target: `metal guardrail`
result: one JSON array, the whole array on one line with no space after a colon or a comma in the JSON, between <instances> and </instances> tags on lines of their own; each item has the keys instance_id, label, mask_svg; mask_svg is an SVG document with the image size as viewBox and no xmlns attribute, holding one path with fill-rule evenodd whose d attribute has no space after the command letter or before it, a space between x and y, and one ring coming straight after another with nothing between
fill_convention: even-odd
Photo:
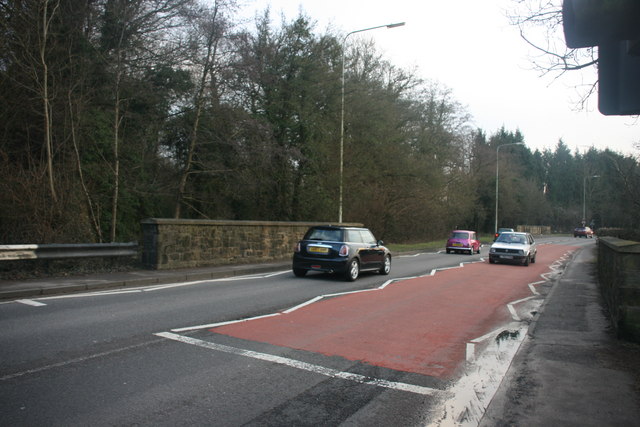
<instances>
[{"instance_id":1,"label":"metal guardrail","mask_svg":"<svg viewBox=\"0 0 640 427\"><path fill-rule=\"evenodd\" d=\"M127 243L108 243L86 244L44 244L40 245L36 244L18 245L0 245L0 261L39 259L85 258L90 257L107 257L134 256L138 254L138 242L129 242Z\"/></svg>"}]
</instances>

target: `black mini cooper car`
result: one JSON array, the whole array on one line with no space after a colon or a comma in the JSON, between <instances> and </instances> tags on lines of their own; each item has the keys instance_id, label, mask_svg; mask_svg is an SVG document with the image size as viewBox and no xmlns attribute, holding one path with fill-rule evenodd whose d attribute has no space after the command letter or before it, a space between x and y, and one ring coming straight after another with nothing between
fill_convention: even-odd
<instances>
[{"instance_id":1,"label":"black mini cooper car","mask_svg":"<svg viewBox=\"0 0 640 427\"><path fill-rule=\"evenodd\" d=\"M308 271L314 271L343 274L348 281L356 281L361 271L377 271L381 274L385 275L389 274L391 266L391 255L388 249L384 246L382 241L377 241L371 231L365 228L334 226L314 226L307 231L303 239L297 243L294 251L292 268L295 275L302 278Z\"/></svg>"}]
</instances>

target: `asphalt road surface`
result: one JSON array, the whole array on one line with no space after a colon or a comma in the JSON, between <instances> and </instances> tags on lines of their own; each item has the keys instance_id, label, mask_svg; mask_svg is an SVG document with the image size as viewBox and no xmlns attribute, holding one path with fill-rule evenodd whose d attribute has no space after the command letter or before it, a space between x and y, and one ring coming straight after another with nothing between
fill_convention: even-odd
<instances>
[{"instance_id":1,"label":"asphalt road surface","mask_svg":"<svg viewBox=\"0 0 640 427\"><path fill-rule=\"evenodd\" d=\"M554 279L579 245L593 244L593 240L558 238L539 240L537 263L526 266L488 264L486 246L480 255L420 254L394 257L391 275L364 274L353 284L325 274L312 274L297 279L290 270L262 275L51 297L0 303L0 425L231 425L448 425L457 412L482 407L491 398Z\"/></svg>"}]
</instances>

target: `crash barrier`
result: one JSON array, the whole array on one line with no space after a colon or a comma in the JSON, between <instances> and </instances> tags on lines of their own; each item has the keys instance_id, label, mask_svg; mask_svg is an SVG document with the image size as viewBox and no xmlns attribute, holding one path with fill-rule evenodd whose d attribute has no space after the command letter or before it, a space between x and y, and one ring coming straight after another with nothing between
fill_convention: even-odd
<instances>
[{"instance_id":1,"label":"crash barrier","mask_svg":"<svg viewBox=\"0 0 640 427\"><path fill-rule=\"evenodd\" d=\"M521 232L526 232L530 233L534 235L547 235L551 234L551 227L549 226L531 225L517 225L516 230L516 231Z\"/></svg>"},{"instance_id":2,"label":"crash barrier","mask_svg":"<svg viewBox=\"0 0 640 427\"><path fill-rule=\"evenodd\" d=\"M222 265L256 263L291 260L295 244L299 241L310 226L323 225L328 223L304 222L204 220L166 219L150 218L142 221L143 241L142 263L144 267L152 269L167 269ZM349 223L341 225L362 226L362 224Z\"/></svg>"},{"instance_id":3,"label":"crash barrier","mask_svg":"<svg viewBox=\"0 0 640 427\"><path fill-rule=\"evenodd\" d=\"M631 341L640 342L640 242L624 240L614 237L599 237L598 242L598 273L601 292L605 301L613 325L620 337Z\"/></svg>"},{"instance_id":4,"label":"crash barrier","mask_svg":"<svg viewBox=\"0 0 640 427\"><path fill-rule=\"evenodd\" d=\"M86 244L38 244L16 245L0 245L0 261L34 260L39 259L87 258L90 257L107 257L138 256L138 244L135 242L127 243L108 243Z\"/></svg>"}]
</instances>

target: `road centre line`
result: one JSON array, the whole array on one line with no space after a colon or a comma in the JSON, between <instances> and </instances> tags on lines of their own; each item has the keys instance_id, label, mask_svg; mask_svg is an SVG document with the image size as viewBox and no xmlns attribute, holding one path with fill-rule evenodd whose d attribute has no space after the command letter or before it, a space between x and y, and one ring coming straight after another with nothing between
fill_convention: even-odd
<instances>
[{"instance_id":1,"label":"road centre line","mask_svg":"<svg viewBox=\"0 0 640 427\"><path fill-rule=\"evenodd\" d=\"M441 393L444 391L436 389L404 383L389 381L341 371L308 363L293 359L227 346L167 332L161 332L153 335L164 338L196 346L207 349L265 361L290 367L334 378L352 381L363 384L424 395L431 395Z\"/></svg>"},{"instance_id":2,"label":"road centre line","mask_svg":"<svg viewBox=\"0 0 640 427\"><path fill-rule=\"evenodd\" d=\"M65 367L74 364L123 352L152 344L156 342L160 342L162 340L154 340L132 345L130 346L119 348L112 350L77 358L32 369L7 375L0 377L0 381L10 380L22 376L37 373L56 368Z\"/></svg>"},{"instance_id":3,"label":"road centre line","mask_svg":"<svg viewBox=\"0 0 640 427\"><path fill-rule=\"evenodd\" d=\"M167 284L142 286L134 287L123 289L111 289L99 291L83 292L61 295L57 295L28 299L24 299L2 302L3 304L14 303L20 303L36 307L41 306L46 306L46 304L36 301L62 299L83 298L96 296L115 295L134 293L152 292L160 290L182 287L211 282L231 281L248 280L258 278L267 278L286 273L291 270L281 271L261 274L257 274L242 276L200 280L195 281L171 283Z\"/></svg>"}]
</instances>

